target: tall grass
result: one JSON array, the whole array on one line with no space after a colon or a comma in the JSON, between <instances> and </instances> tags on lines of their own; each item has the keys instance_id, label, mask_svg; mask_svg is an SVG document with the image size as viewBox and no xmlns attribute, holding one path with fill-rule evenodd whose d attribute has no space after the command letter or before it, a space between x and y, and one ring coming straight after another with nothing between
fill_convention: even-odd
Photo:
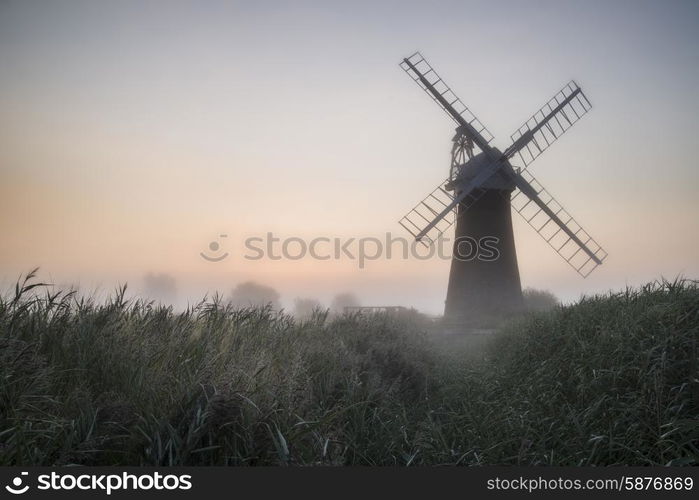
<instances>
[{"instance_id":1,"label":"tall grass","mask_svg":"<svg viewBox=\"0 0 699 500\"><path fill-rule=\"evenodd\" d=\"M639 465L678 465L699 463L699 379L697 346L699 337L699 290L695 281L654 282L636 290L582 299L578 304L530 316L522 321L511 324L497 335L488 350L489 360L478 370L472 370L465 376L471 383L467 386L457 382L453 394L461 390L464 396L460 401L447 395L437 421L442 433L452 439L451 443L464 444L464 460L470 463L584 465L634 464Z\"/></svg>"},{"instance_id":2,"label":"tall grass","mask_svg":"<svg viewBox=\"0 0 699 500\"><path fill-rule=\"evenodd\" d=\"M302 322L269 309L233 309L216 297L180 313L152 303L126 299L125 289L119 289L106 304L41 286L31 272L0 303L0 464L266 465L321 464L333 465L486 464L682 464L699 462L697 339L699 335L699 290L691 281L663 282L618 294L588 298L577 304L530 316L496 334L485 360L443 354L433 346L418 315L347 315L333 318L319 312Z\"/></svg>"}]
</instances>

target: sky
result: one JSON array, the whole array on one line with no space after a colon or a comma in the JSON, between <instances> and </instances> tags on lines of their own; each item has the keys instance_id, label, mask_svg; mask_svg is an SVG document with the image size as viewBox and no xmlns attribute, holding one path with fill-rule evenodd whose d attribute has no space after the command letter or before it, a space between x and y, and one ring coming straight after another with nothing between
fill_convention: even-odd
<instances>
[{"instance_id":1,"label":"sky","mask_svg":"<svg viewBox=\"0 0 699 500\"><path fill-rule=\"evenodd\" d=\"M513 216L522 285L551 290L563 300L680 275L696 279L699 275L699 171L695 157L699 116L699 3L692 1L527 1L344 2L0 1L0 284L8 287L22 273L40 265L40 277L60 286L77 285L84 290L110 290L121 282L141 294L147 273L165 273L175 278L179 305L251 279L276 288L288 306L295 297L316 297L327 303L336 292L353 291L367 305L406 305L437 315L443 308L450 260L384 257L359 263L357 258L268 258L251 259L250 238L273 236L287 242L290 257L299 256L301 242L323 237L323 255L333 253L335 239L409 237L396 222L448 174L453 123L398 67L401 60L418 49L495 136L494 144L504 150L511 134L570 79L575 79L592 103L594 109L530 166L530 171L610 254L604 264L584 280L565 264L523 220ZM215 263L201 256L228 256Z\"/></svg>"}]
</instances>

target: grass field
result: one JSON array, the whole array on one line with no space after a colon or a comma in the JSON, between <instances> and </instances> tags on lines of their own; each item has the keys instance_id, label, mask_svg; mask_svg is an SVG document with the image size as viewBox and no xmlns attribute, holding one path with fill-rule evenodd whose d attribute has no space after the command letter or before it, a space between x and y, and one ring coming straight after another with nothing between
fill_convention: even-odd
<instances>
[{"instance_id":1,"label":"grass field","mask_svg":"<svg viewBox=\"0 0 699 500\"><path fill-rule=\"evenodd\" d=\"M232 309L216 298L183 313L144 302L126 300L122 289L106 304L69 294L48 292L31 275L0 301L0 465L126 464L133 465L406 465L437 464L674 465L699 463L699 385L697 340L699 336L699 288L691 281L660 282L614 294L586 298L573 305L529 315L502 328L477 357L462 340L448 350L425 332L429 327L418 314L329 317L320 313L302 322L268 309Z\"/></svg>"}]
</instances>

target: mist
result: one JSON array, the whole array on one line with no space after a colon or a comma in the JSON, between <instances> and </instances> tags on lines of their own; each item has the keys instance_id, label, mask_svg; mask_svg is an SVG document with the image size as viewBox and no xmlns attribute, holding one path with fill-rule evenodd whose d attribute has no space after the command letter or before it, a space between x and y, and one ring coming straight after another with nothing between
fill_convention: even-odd
<instances>
[{"instance_id":1,"label":"mist","mask_svg":"<svg viewBox=\"0 0 699 500\"><path fill-rule=\"evenodd\" d=\"M134 293L146 293L142 277L151 272L168 274L177 284L177 294L168 296L179 308L247 281L269 284L279 292L282 305L291 310L296 297L312 297L328 305L341 290L354 291L365 305L401 305L437 315L443 311L449 264L445 259L379 258L360 268L356 259L246 259L245 240L272 232L282 238L382 238L385 233L409 237L396 222L447 175L453 124L399 69L398 62L418 47L505 148L513 131L572 77L576 79L594 104L591 112L535 162L531 170L611 255L603 265L584 281L570 270L522 220L515 219L515 241L523 286L550 290L563 301L653 280L699 274L698 174L692 154L699 110L699 69L695 2L596 3L544 2L536 11L519 2L445 2L442 9L415 3L396 9L391 2L320 5L316 3L245 5L223 2L152 3L144 10L137 1L98 6L88 2L53 2L41 7L27 2L4 2L0 8L0 58L3 62L0 137L0 284L9 288L20 274L39 266L49 282L78 283L85 290L111 290L126 282ZM226 254L226 259L214 263L201 257Z\"/></svg>"}]
</instances>

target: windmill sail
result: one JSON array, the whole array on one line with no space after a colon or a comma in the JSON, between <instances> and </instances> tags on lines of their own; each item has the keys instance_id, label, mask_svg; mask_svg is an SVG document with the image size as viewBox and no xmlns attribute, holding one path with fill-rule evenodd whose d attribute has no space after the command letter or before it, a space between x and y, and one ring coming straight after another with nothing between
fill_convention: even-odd
<instances>
[{"instance_id":1,"label":"windmill sail","mask_svg":"<svg viewBox=\"0 0 699 500\"><path fill-rule=\"evenodd\" d=\"M432 222L439 214L452 205L454 198L452 194L444 189L444 185L450 180L448 179L442 182L398 222L415 238L422 233L426 226ZM446 210L446 214L435 223L430 234L426 235L425 239L429 243L435 240L438 236L449 228L456 220L456 214L454 209ZM419 240L425 242L421 237Z\"/></svg>"},{"instance_id":2,"label":"windmill sail","mask_svg":"<svg viewBox=\"0 0 699 500\"><path fill-rule=\"evenodd\" d=\"M572 80L518 129L511 137L513 143L504 153L507 158L517 155L525 168L554 142L585 114L591 109L591 104L577 84Z\"/></svg>"},{"instance_id":3,"label":"windmill sail","mask_svg":"<svg viewBox=\"0 0 699 500\"><path fill-rule=\"evenodd\" d=\"M488 149L488 144L494 137L436 72L420 53L416 52L401 62L400 67L447 113L485 153Z\"/></svg>"},{"instance_id":4,"label":"windmill sail","mask_svg":"<svg viewBox=\"0 0 699 500\"><path fill-rule=\"evenodd\" d=\"M540 236L574 269L583 277L587 277L607 257L607 253L575 220L528 171L523 171L514 175L517 188L512 194L511 205Z\"/></svg>"},{"instance_id":5,"label":"windmill sail","mask_svg":"<svg viewBox=\"0 0 699 500\"><path fill-rule=\"evenodd\" d=\"M501 162L492 162L477 175L467 183L459 187L458 193L453 195L442 187L450 181L449 177L443 182L398 222L406 229L419 241L425 243L425 239L431 243L455 222L459 215L472 206L486 191L480 187L501 168ZM454 210L459 204L462 208L459 214L454 214Z\"/></svg>"}]
</instances>

